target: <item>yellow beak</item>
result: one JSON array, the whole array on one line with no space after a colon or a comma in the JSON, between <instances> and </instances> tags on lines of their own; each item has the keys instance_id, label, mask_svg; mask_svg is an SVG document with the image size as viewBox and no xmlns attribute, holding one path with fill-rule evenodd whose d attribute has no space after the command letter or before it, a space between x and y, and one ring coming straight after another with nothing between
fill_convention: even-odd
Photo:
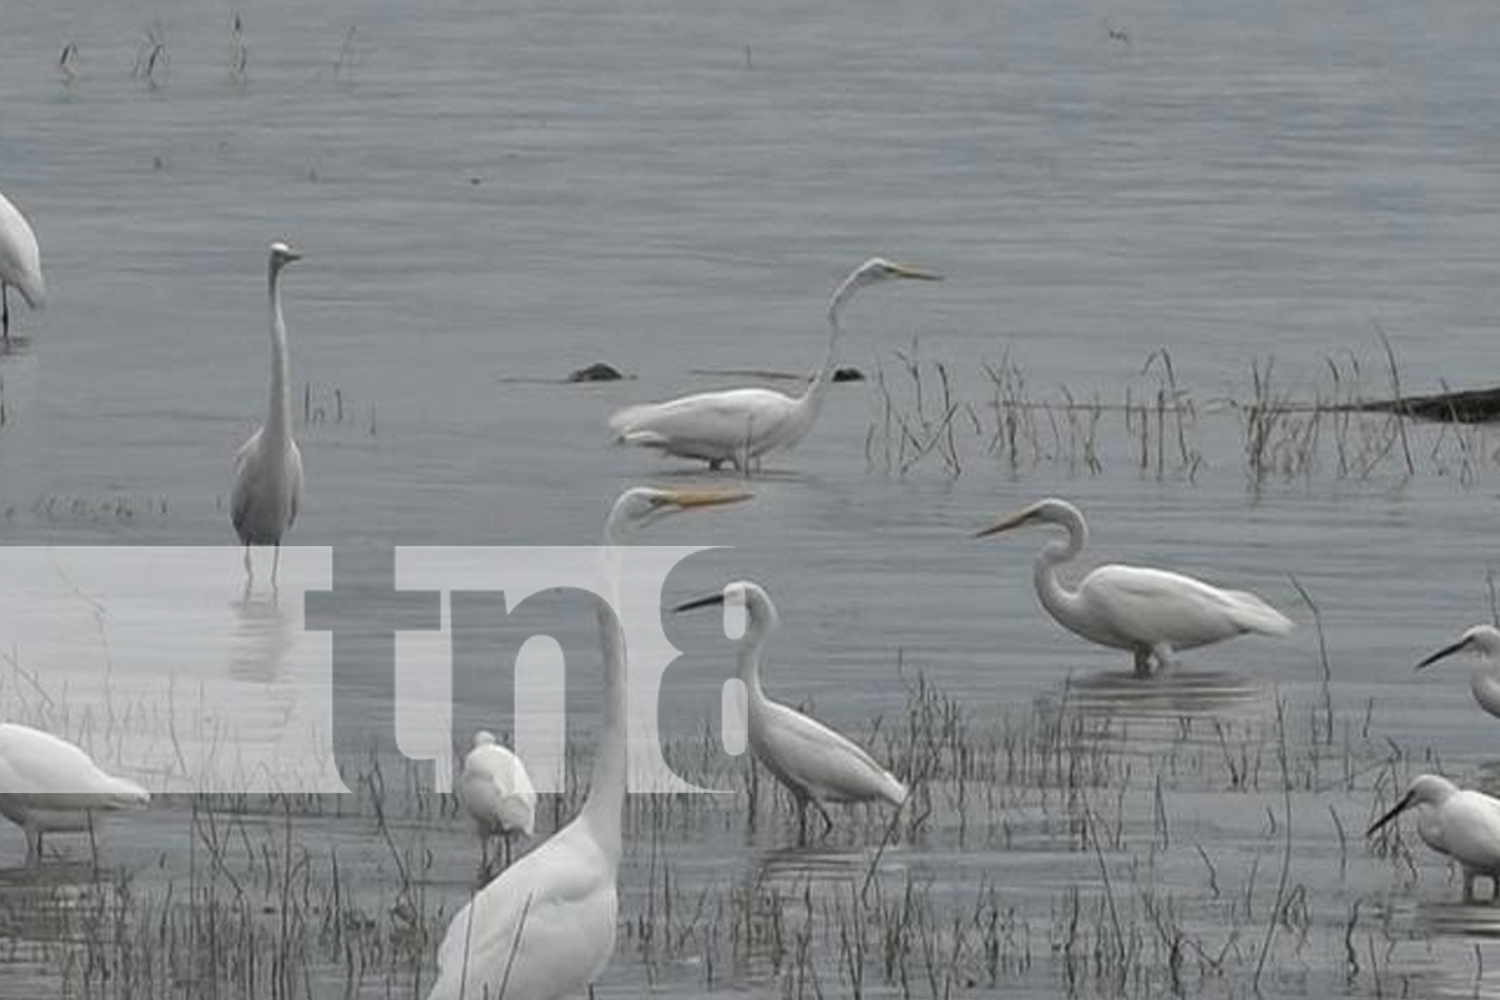
<instances>
[{"instance_id":1,"label":"yellow beak","mask_svg":"<svg viewBox=\"0 0 1500 1000\"><path fill-rule=\"evenodd\" d=\"M1003 532L1018 527L1026 521L1030 514L1029 510L1010 514L998 521L994 524L975 533L974 538L983 537Z\"/></svg>"},{"instance_id":2,"label":"yellow beak","mask_svg":"<svg viewBox=\"0 0 1500 1000\"><path fill-rule=\"evenodd\" d=\"M668 501L676 507L683 510L736 503L750 499L754 494L746 491L682 490L666 491Z\"/></svg>"},{"instance_id":3,"label":"yellow beak","mask_svg":"<svg viewBox=\"0 0 1500 1000\"><path fill-rule=\"evenodd\" d=\"M901 277L918 280L937 281L942 280L942 276L935 272L920 267L903 264L893 264L893 270Z\"/></svg>"}]
</instances>

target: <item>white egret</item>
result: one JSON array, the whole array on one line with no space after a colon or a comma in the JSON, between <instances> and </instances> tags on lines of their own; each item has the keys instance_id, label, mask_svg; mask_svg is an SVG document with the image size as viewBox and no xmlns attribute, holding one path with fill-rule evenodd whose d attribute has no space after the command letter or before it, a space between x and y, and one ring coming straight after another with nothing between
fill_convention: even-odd
<instances>
[{"instance_id":1,"label":"white egret","mask_svg":"<svg viewBox=\"0 0 1500 1000\"><path fill-rule=\"evenodd\" d=\"M274 588L279 564L279 547L284 533L295 522L301 498L303 473L301 454L291 434L292 417L287 336L282 311L279 284L280 271L288 264L301 258L301 254L285 243L277 241L269 245L268 282L272 359L269 406L265 423L240 447L235 456L230 502L233 527L245 547L244 562L248 584L254 579L250 551L251 545L274 545L272 578Z\"/></svg>"},{"instance_id":2,"label":"white egret","mask_svg":"<svg viewBox=\"0 0 1500 1000\"><path fill-rule=\"evenodd\" d=\"M13 286L32 309L42 309L46 300L45 284L41 269L39 247L34 233L26 218L4 195L0 193L0 339L9 342L9 322L8 291Z\"/></svg>"},{"instance_id":3,"label":"white egret","mask_svg":"<svg viewBox=\"0 0 1500 1000\"><path fill-rule=\"evenodd\" d=\"M823 404L834 373L838 341L843 332L839 318L843 307L859 288L889 279L939 280L939 274L876 257L856 268L835 290L828 308L829 333L826 357L805 391L796 398L765 388L744 388L695 394L664 402L633 405L617 411L607 422L616 442L653 448L675 456L706 461L713 470L728 462L743 472L770 450L792 448L808 433Z\"/></svg>"},{"instance_id":4,"label":"white egret","mask_svg":"<svg viewBox=\"0 0 1500 1000\"><path fill-rule=\"evenodd\" d=\"M1417 831L1422 840L1432 849L1456 859L1464 871L1463 902L1473 902L1473 883L1478 876L1491 878L1494 900L1500 900L1500 800L1477 791L1460 789L1451 781L1438 775L1422 774L1413 779L1405 796L1367 829L1366 836L1372 835L1408 808L1417 807Z\"/></svg>"},{"instance_id":5,"label":"white egret","mask_svg":"<svg viewBox=\"0 0 1500 1000\"><path fill-rule=\"evenodd\" d=\"M1176 651L1199 647L1244 633L1285 634L1294 626L1287 618L1256 595L1242 591L1221 589L1187 576L1156 569L1121 565L1102 565L1086 575L1076 590L1068 591L1057 577L1057 567L1078 555L1088 542L1088 529L1080 510L1063 499L1049 498L1023 508L975 534L978 538L1034 523L1056 524L1068 530L1068 540L1051 540L1036 557L1033 580L1042 605L1061 625L1092 642L1133 652L1137 675L1149 675L1153 660L1158 669L1169 667Z\"/></svg>"},{"instance_id":6,"label":"white egret","mask_svg":"<svg viewBox=\"0 0 1500 1000\"><path fill-rule=\"evenodd\" d=\"M492 732L480 731L474 737L455 787L460 804L475 822L482 849L482 872L489 873L489 844L492 837L499 836L504 844L504 864L508 867L511 862L511 840L517 833L530 838L534 829L536 794L530 778L520 758L509 749L499 744Z\"/></svg>"},{"instance_id":7,"label":"white egret","mask_svg":"<svg viewBox=\"0 0 1500 1000\"><path fill-rule=\"evenodd\" d=\"M621 826L627 775L627 697L624 637L612 608L619 608L618 547L627 533L663 516L748 499L746 493L682 491L636 488L624 492L613 507L604 531L605 585L609 602L600 604L597 613L604 664L603 719L589 793L577 818L502 872L453 917L438 952L439 974L427 1000L451 1000L505 997L509 1000L551 1000L583 991L597 980L613 951L616 930L618 869L622 846Z\"/></svg>"},{"instance_id":8,"label":"white egret","mask_svg":"<svg viewBox=\"0 0 1500 1000\"><path fill-rule=\"evenodd\" d=\"M779 614L766 591L753 582L741 581L728 584L722 592L681 604L673 610L678 613L704 607L723 605L727 601L744 606L748 622L738 648L738 677L747 691L749 745L756 756L792 793L798 806L799 840L806 841L806 808L810 803L819 811L825 823L824 836L834 826L824 802L854 803L883 801L899 809L909 795L906 786L857 744L809 716L767 697L761 685L760 668L764 646L779 624Z\"/></svg>"},{"instance_id":9,"label":"white egret","mask_svg":"<svg viewBox=\"0 0 1500 1000\"><path fill-rule=\"evenodd\" d=\"M1478 704L1489 714L1500 717L1500 631L1489 625L1477 625L1465 631L1458 641L1431 654L1417 664L1416 669L1420 670L1436 662L1461 651L1470 650L1478 655L1480 662L1471 675L1471 691Z\"/></svg>"},{"instance_id":10,"label":"white egret","mask_svg":"<svg viewBox=\"0 0 1500 1000\"><path fill-rule=\"evenodd\" d=\"M43 731L17 724L0 723L0 814L23 829L28 843L27 863L41 864L44 833L61 832L91 832L96 814L148 806L151 798L147 791L133 782L106 774L80 747Z\"/></svg>"}]
</instances>

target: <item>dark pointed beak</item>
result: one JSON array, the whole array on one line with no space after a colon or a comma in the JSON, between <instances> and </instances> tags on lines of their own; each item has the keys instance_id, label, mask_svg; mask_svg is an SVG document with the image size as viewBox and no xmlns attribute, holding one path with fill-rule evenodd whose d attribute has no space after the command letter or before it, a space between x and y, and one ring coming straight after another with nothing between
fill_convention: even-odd
<instances>
[{"instance_id":1,"label":"dark pointed beak","mask_svg":"<svg viewBox=\"0 0 1500 1000\"><path fill-rule=\"evenodd\" d=\"M723 605L725 598L721 591L710 595L690 600L675 607L673 613L679 613L711 606Z\"/></svg>"},{"instance_id":2,"label":"dark pointed beak","mask_svg":"<svg viewBox=\"0 0 1500 1000\"><path fill-rule=\"evenodd\" d=\"M1415 796L1415 792L1408 792L1396 805L1373 823L1366 831L1366 837L1370 836L1387 824L1402 812L1411 806Z\"/></svg>"},{"instance_id":3,"label":"dark pointed beak","mask_svg":"<svg viewBox=\"0 0 1500 1000\"><path fill-rule=\"evenodd\" d=\"M1431 654L1415 665L1415 669L1420 670L1436 662L1454 654L1468 647L1468 640L1461 640Z\"/></svg>"}]
</instances>

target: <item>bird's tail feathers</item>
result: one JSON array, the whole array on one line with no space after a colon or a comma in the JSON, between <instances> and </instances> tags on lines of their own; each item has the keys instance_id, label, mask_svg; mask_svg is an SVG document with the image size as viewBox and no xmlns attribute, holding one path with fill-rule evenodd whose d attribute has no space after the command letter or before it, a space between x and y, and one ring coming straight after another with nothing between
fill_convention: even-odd
<instances>
[{"instance_id":1,"label":"bird's tail feathers","mask_svg":"<svg viewBox=\"0 0 1500 1000\"><path fill-rule=\"evenodd\" d=\"M1236 602L1234 612L1235 620L1244 630L1263 634L1283 635L1293 631L1294 623L1284 615L1255 594L1242 591L1230 591Z\"/></svg>"}]
</instances>

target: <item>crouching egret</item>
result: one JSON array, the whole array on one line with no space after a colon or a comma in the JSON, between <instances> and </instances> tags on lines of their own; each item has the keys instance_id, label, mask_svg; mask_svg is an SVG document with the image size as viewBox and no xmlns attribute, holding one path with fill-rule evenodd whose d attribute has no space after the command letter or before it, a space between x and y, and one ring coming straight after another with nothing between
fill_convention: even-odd
<instances>
[{"instance_id":1,"label":"crouching egret","mask_svg":"<svg viewBox=\"0 0 1500 1000\"><path fill-rule=\"evenodd\" d=\"M279 562L279 549L284 532L295 522L301 498L303 473L301 454L291 434L292 414L290 396L287 335L282 313L279 278L284 266L301 258L301 254L283 242L273 242L269 250L268 279L272 358L269 405L265 423L240 447L235 456L230 500L232 522L238 537L245 547L244 562L248 586L253 580L250 546L274 545L272 580L274 589Z\"/></svg>"},{"instance_id":2,"label":"crouching egret","mask_svg":"<svg viewBox=\"0 0 1500 1000\"><path fill-rule=\"evenodd\" d=\"M748 743L756 756L794 796L798 809L799 841L806 841L806 808L810 802L823 817L825 837L834 824L823 803L885 802L899 808L909 795L906 786L855 743L807 715L765 696L761 683L760 668L764 646L779 624L778 612L765 590L753 582L743 581L728 584L722 592L683 603L674 609L675 614L705 607L742 603L747 615L746 629L738 647L738 677L748 693Z\"/></svg>"},{"instance_id":3,"label":"crouching egret","mask_svg":"<svg viewBox=\"0 0 1500 1000\"><path fill-rule=\"evenodd\" d=\"M8 294L11 286L18 290L31 309L42 309L46 295L45 284L41 269L39 247L34 233L26 218L4 195L0 193L0 339L9 342L9 321Z\"/></svg>"},{"instance_id":4,"label":"crouching egret","mask_svg":"<svg viewBox=\"0 0 1500 1000\"><path fill-rule=\"evenodd\" d=\"M34 865L42 862L43 834L57 832L91 832L97 813L144 808L150 804L150 794L134 782L107 774L78 746L45 732L18 724L0 724L0 814L23 829L28 844L27 862Z\"/></svg>"},{"instance_id":5,"label":"crouching egret","mask_svg":"<svg viewBox=\"0 0 1500 1000\"><path fill-rule=\"evenodd\" d=\"M487 879L490 864L489 847L491 837L500 836L504 846L504 863L507 868L511 862L511 840L517 833L530 838L534 828L536 793L523 763L516 754L499 744L491 732L481 731L476 734L455 787L460 804L475 822L482 849L481 869Z\"/></svg>"},{"instance_id":6,"label":"crouching egret","mask_svg":"<svg viewBox=\"0 0 1500 1000\"><path fill-rule=\"evenodd\" d=\"M1368 828L1366 836L1372 835L1409 808L1417 807L1417 830L1420 837L1431 849L1451 857L1459 863L1464 873L1463 902L1473 902L1473 883L1477 877L1486 876L1492 880L1492 899L1500 900L1500 800L1477 791L1460 789L1451 781L1438 775L1424 774L1413 779L1405 796Z\"/></svg>"},{"instance_id":7,"label":"crouching egret","mask_svg":"<svg viewBox=\"0 0 1500 1000\"><path fill-rule=\"evenodd\" d=\"M1137 675L1150 675L1153 661L1158 669L1171 665L1175 651L1195 648L1245 633L1284 634L1292 629L1292 622L1258 596L1244 591L1221 589L1184 575L1156 569L1121 565L1104 565L1087 574L1076 590L1067 590L1057 576L1057 567L1077 556L1088 542L1088 529L1080 510L1065 500L1049 497L1009 515L975 535L983 537L1033 523L1055 524L1067 529L1069 539L1049 541L1035 560L1034 584L1043 607L1064 627L1097 644L1133 651Z\"/></svg>"},{"instance_id":8,"label":"crouching egret","mask_svg":"<svg viewBox=\"0 0 1500 1000\"><path fill-rule=\"evenodd\" d=\"M618 868L621 856L621 826L627 775L627 695L624 638L612 609L620 607L617 548L627 534L673 512L700 510L749 498L745 493L680 491L637 488L622 493L606 522L603 553L608 604L600 603L597 614L604 665L604 714L590 788L578 817L502 872L453 917L438 952L439 974L427 1000L451 1000L506 997L510 1000L550 1000L583 991L598 979L613 951L616 929Z\"/></svg>"},{"instance_id":9,"label":"crouching egret","mask_svg":"<svg viewBox=\"0 0 1500 1000\"><path fill-rule=\"evenodd\" d=\"M1473 651L1481 661L1471 674L1471 691L1478 704L1489 714L1500 717L1500 631L1489 625L1477 625L1465 631L1459 640L1429 655L1416 665L1416 669L1421 670L1440 660L1465 650Z\"/></svg>"},{"instance_id":10,"label":"crouching egret","mask_svg":"<svg viewBox=\"0 0 1500 1000\"><path fill-rule=\"evenodd\" d=\"M728 462L743 472L770 450L792 448L808 433L822 406L836 366L837 343L843 332L840 321L841 310L860 288L889 279L939 280L939 274L876 257L859 266L836 288L828 308L829 333L825 359L805 391L795 398L764 388L745 388L695 394L664 402L634 405L616 412L607 422L615 442L653 448L675 456L706 461L713 470Z\"/></svg>"}]
</instances>

